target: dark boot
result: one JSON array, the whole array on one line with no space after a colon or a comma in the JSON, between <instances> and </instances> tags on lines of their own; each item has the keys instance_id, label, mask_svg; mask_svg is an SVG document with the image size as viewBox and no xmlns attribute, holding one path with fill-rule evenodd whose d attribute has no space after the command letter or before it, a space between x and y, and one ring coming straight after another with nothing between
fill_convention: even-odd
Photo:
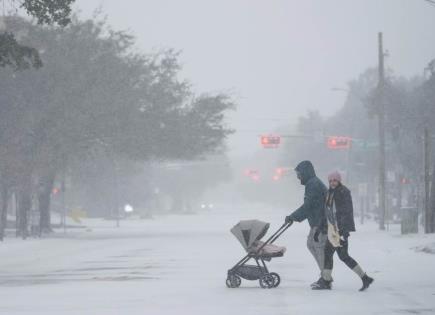
<instances>
[{"instance_id":1,"label":"dark boot","mask_svg":"<svg viewBox=\"0 0 435 315\"><path fill-rule=\"evenodd\" d=\"M332 281L328 281L322 278L320 278L316 285L311 288L314 290L331 290L331 287Z\"/></svg>"},{"instance_id":2,"label":"dark boot","mask_svg":"<svg viewBox=\"0 0 435 315\"><path fill-rule=\"evenodd\" d=\"M314 282L310 285L311 287L312 288L316 286L318 286L318 285L322 278L319 278L318 280Z\"/></svg>"},{"instance_id":3,"label":"dark boot","mask_svg":"<svg viewBox=\"0 0 435 315\"><path fill-rule=\"evenodd\" d=\"M363 285L359 291L363 291L367 289L374 281L374 279L370 277L366 274L361 278L362 280Z\"/></svg>"}]
</instances>

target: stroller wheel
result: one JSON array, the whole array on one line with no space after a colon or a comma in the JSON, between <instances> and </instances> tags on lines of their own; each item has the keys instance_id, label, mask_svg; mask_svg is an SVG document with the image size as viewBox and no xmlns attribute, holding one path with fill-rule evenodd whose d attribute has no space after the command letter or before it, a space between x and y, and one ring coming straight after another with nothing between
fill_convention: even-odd
<instances>
[{"instance_id":1,"label":"stroller wheel","mask_svg":"<svg viewBox=\"0 0 435 315\"><path fill-rule=\"evenodd\" d=\"M226 280L226 286L229 288L238 288L241 284L241 278L239 276L235 275L229 275Z\"/></svg>"},{"instance_id":2,"label":"stroller wheel","mask_svg":"<svg viewBox=\"0 0 435 315\"><path fill-rule=\"evenodd\" d=\"M260 286L263 288L267 288L269 289L274 287L275 285L275 279L273 275L269 274L264 274L266 275L261 276L259 280Z\"/></svg>"},{"instance_id":3,"label":"stroller wheel","mask_svg":"<svg viewBox=\"0 0 435 315\"><path fill-rule=\"evenodd\" d=\"M274 279L274 283L273 287L278 287L280 283L281 280L279 274L278 274L274 272L272 272L271 274L270 272L270 277L271 275Z\"/></svg>"}]
</instances>

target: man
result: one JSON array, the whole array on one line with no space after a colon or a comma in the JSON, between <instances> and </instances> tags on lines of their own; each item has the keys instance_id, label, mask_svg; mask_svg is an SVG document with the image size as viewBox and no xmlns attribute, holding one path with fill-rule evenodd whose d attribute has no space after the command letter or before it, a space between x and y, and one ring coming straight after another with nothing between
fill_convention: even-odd
<instances>
[{"instance_id":1,"label":"man","mask_svg":"<svg viewBox=\"0 0 435 315\"><path fill-rule=\"evenodd\" d=\"M304 204L286 218L286 222L293 222L291 221L301 222L307 219L310 227L310 231L307 238L307 246L309 250L314 257L321 273L323 269L324 261L324 248L326 241L326 235L322 234L318 234L318 242L315 242L314 237L322 220L322 216L324 215L324 205L327 188L316 175L313 165L310 161L302 161L295 169L297 176L301 183L305 187ZM310 286L315 286L321 279L314 283Z\"/></svg>"},{"instance_id":2,"label":"man","mask_svg":"<svg viewBox=\"0 0 435 315\"><path fill-rule=\"evenodd\" d=\"M332 277L333 257L335 251L341 260L362 279L363 284L360 291L364 291L371 285L374 280L365 273L361 267L348 253L349 240L350 232L355 232L355 226L353 212L353 205L350 190L342 184L341 174L337 172L333 172L328 176L329 186L324 209L325 213L319 230L316 231L314 238L315 240L320 233L327 234L327 239L325 247L325 256L324 269L322 272L322 277L313 289L320 290L331 289Z\"/></svg>"}]
</instances>

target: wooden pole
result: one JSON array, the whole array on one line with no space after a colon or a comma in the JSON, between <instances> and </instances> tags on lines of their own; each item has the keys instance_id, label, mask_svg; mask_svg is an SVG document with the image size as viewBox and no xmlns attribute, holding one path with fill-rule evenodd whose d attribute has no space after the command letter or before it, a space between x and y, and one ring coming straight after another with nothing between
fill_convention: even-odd
<instances>
[{"instance_id":1,"label":"wooden pole","mask_svg":"<svg viewBox=\"0 0 435 315\"><path fill-rule=\"evenodd\" d=\"M385 148L385 115L384 92L385 81L384 62L383 39L383 35L380 31L378 34L378 50L379 64L378 69L379 73L378 94L378 112L379 134L379 209L380 213L379 222L379 226L380 230L385 230L386 208L386 185Z\"/></svg>"}]
</instances>

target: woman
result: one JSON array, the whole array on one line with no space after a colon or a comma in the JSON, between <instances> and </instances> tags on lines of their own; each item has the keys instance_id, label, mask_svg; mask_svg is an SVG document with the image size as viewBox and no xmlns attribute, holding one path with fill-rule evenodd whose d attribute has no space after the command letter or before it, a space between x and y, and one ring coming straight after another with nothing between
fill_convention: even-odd
<instances>
[{"instance_id":1,"label":"woman","mask_svg":"<svg viewBox=\"0 0 435 315\"><path fill-rule=\"evenodd\" d=\"M337 172L333 172L328 176L329 186L325 204L325 214L320 227L316 232L315 238L318 239L319 233L327 233L328 240L325 246L325 256L324 267L321 278L313 289L321 290L322 289L331 289L332 278L333 260L334 251L336 252L341 260L362 279L363 284L360 291L363 291L369 287L374 280L365 273L361 267L348 253L348 243L350 232L355 232L355 226L353 214L353 205L350 190L341 183L341 175Z\"/></svg>"}]
</instances>

